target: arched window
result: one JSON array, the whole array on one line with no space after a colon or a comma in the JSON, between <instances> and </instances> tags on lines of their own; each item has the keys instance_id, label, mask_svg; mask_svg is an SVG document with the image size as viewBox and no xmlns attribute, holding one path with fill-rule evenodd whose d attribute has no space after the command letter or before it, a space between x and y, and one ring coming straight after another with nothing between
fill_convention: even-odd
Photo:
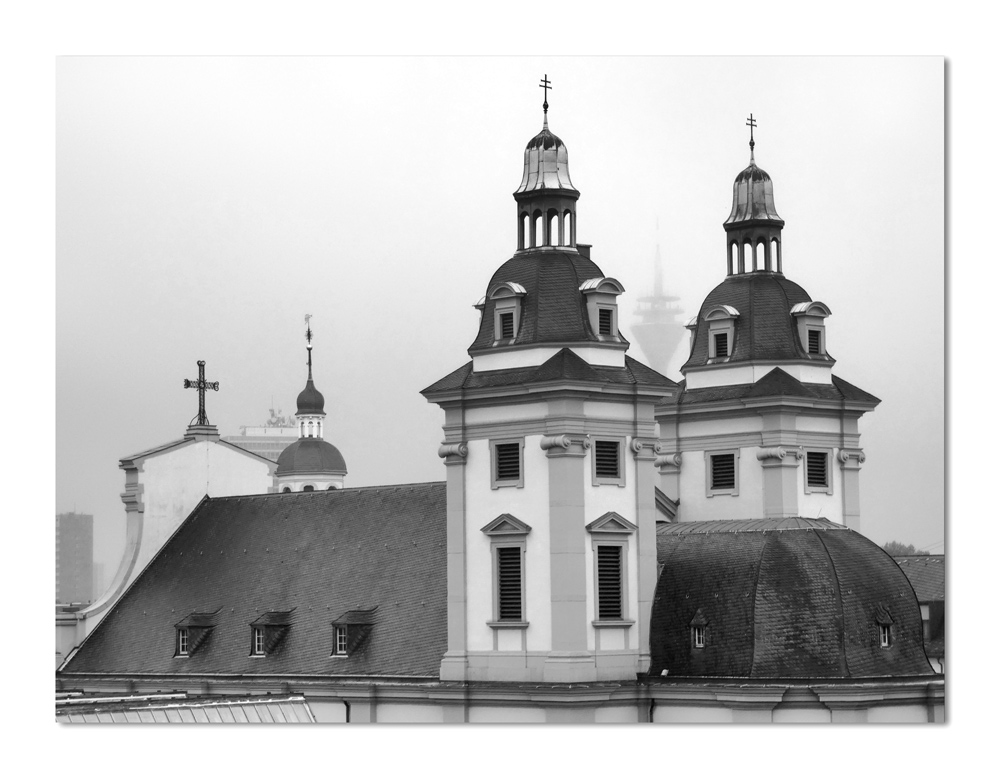
<instances>
[{"instance_id":1,"label":"arched window","mask_svg":"<svg viewBox=\"0 0 1000 778\"><path fill-rule=\"evenodd\" d=\"M314 486L312 485L305 485L302 490L304 492L313 492L314 490Z\"/></svg>"},{"instance_id":2,"label":"arched window","mask_svg":"<svg viewBox=\"0 0 1000 778\"><path fill-rule=\"evenodd\" d=\"M739 250L738 245L735 241L730 244L730 250L728 260L728 274L731 275L738 271L739 264Z\"/></svg>"},{"instance_id":3,"label":"arched window","mask_svg":"<svg viewBox=\"0 0 1000 778\"><path fill-rule=\"evenodd\" d=\"M291 488L286 486L286 487L283 488L282 493L291 493Z\"/></svg>"},{"instance_id":4,"label":"arched window","mask_svg":"<svg viewBox=\"0 0 1000 778\"><path fill-rule=\"evenodd\" d=\"M526 246L526 240L528 228L528 216L527 212L520 212L518 219L518 250L523 250Z\"/></svg>"},{"instance_id":5,"label":"arched window","mask_svg":"<svg viewBox=\"0 0 1000 778\"><path fill-rule=\"evenodd\" d=\"M537 247L543 245L544 237L543 233L544 229L541 210L536 210L532 216L531 239L531 247Z\"/></svg>"},{"instance_id":6,"label":"arched window","mask_svg":"<svg viewBox=\"0 0 1000 778\"><path fill-rule=\"evenodd\" d=\"M337 486L333 485L332 485L327 488L328 491L332 491L337 489Z\"/></svg>"},{"instance_id":7,"label":"arched window","mask_svg":"<svg viewBox=\"0 0 1000 778\"><path fill-rule=\"evenodd\" d=\"M742 273L747 272L752 267L753 255L753 247L751 243L745 242L743 245L742 255L740 259L740 272Z\"/></svg>"},{"instance_id":8,"label":"arched window","mask_svg":"<svg viewBox=\"0 0 1000 778\"><path fill-rule=\"evenodd\" d=\"M546 219L545 238L545 245L549 246L553 246L558 244L562 244L561 234L559 234L558 212L554 209L550 209L547 213ZM555 238L558 234L558 239Z\"/></svg>"},{"instance_id":9,"label":"arched window","mask_svg":"<svg viewBox=\"0 0 1000 778\"><path fill-rule=\"evenodd\" d=\"M771 268L777 272L782 272L781 267L780 244L777 238L773 238L770 245L771 249L771 260L772 264Z\"/></svg>"},{"instance_id":10,"label":"arched window","mask_svg":"<svg viewBox=\"0 0 1000 778\"><path fill-rule=\"evenodd\" d=\"M572 218L573 214L570 210L566 210L563 215L562 222L561 243L564 245L575 246L575 239L573 222Z\"/></svg>"}]
</instances>

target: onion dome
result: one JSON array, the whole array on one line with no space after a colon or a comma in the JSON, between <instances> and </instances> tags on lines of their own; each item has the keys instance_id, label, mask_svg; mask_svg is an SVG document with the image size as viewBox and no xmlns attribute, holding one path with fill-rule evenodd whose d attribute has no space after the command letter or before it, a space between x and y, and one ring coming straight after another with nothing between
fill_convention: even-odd
<instances>
[{"instance_id":1,"label":"onion dome","mask_svg":"<svg viewBox=\"0 0 1000 778\"><path fill-rule=\"evenodd\" d=\"M524 154L524 165L522 181L514 196L541 190L566 190L578 194L569 176L567 148L563 141L549 130L546 119L542 130L528 142Z\"/></svg>"},{"instance_id":2,"label":"onion dome","mask_svg":"<svg viewBox=\"0 0 1000 778\"><path fill-rule=\"evenodd\" d=\"M776 222L783 226L784 222L777 213L774 202L772 181L769 175L755 164L752 153L750 164L736 178L733 185L733 201L731 213L724 223L728 227L746 222L762 220Z\"/></svg>"},{"instance_id":3,"label":"onion dome","mask_svg":"<svg viewBox=\"0 0 1000 778\"><path fill-rule=\"evenodd\" d=\"M323 439L314 437L304 437L286 447L280 455L277 462L276 476L325 474L336 475L346 475L347 471L345 460L337 448Z\"/></svg>"},{"instance_id":4,"label":"onion dome","mask_svg":"<svg viewBox=\"0 0 1000 778\"><path fill-rule=\"evenodd\" d=\"M300 392L297 398L297 414L302 415L317 415L324 414L324 397L316 388L310 374L310 376L307 380L305 388Z\"/></svg>"},{"instance_id":5,"label":"onion dome","mask_svg":"<svg viewBox=\"0 0 1000 778\"><path fill-rule=\"evenodd\" d=\"M706 677L755 679L848 679L934 675L924 652L920 608L907 577L887 553L859 533L824 519L789 518L679 523L658 528L658 561L662 570L655 591L650 628L651 676Z\"/></svg>"}]
</instances>

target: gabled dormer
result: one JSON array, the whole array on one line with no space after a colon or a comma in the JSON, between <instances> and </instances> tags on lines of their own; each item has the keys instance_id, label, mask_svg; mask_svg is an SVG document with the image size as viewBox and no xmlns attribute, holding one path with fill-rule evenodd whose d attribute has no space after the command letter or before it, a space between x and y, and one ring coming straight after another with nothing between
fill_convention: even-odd
<instances>
[{"instance_id":1,"label":"gabled dormer","mask_svg":"<svg viewBox=\"0 0 1000 778\"><path fill-rule=\"evenodd\" d=\"M527 293L523 285L515 282L505 281L497 284L491 288L487 296L494 304L493 337L493 345L506 345L513 344L517 337L520 327L522 308L522 300Z\"/></svg>"},{"instance_id":2,"label":"gabled dormer","mask_svg":"<svg viewBox=\"0 0 1000 778\"><path fill-rule=\"evenodd\" d=\"M709 364L728 361L733 352L735 337L735 324L741 313L731 305L715 305L702 316L708 327L708 336Z\"/></svg>"},{"instance_id":3,"label":"gabled dormer","mask_svg":"<svg viewBox=\"0 0 1000 778\"><path fill-rule=\"evenodd\" d=\"M586 280L581 284L580 289L586 300L588 319L592 331L601 342L619 342L618 313L617 297L625 291L623 286L616 279L599 277Z\"/></svg>"}]
</instances>

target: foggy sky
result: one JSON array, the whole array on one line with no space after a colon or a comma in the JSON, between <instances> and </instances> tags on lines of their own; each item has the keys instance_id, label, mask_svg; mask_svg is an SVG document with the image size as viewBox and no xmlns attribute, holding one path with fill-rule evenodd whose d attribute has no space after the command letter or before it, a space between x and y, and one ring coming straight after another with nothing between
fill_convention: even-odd
<instances>
[{"instance_id":1,"label":"foggy sky","mask_svg":"<svg viewBox=\"0 0 1000 778\"><path fill-rule=\"evenodd\" d=\"M94 513L96 557L114 569L124 538L122 457L181 437L197 409L197 393L181 388L201 358L222 389L208 397L208 416L224 436L265 420L271 405L290 415L305 380L304 313L313 314L315 381L326 397L327 437L346 456L349 486L443 480L445 468L436 454L444 414L418 391L465 363L479 323L473 304L485 293L490 276L516 249L514 190L520 182L524 144L541 128L541 75L551 78L549 127L567 143L572 180L580 191L578 236L602 271L624 283L621 324L635 358L646 361L630 331L636 299L650 293L657 243L663 256L666 293L678 296L686 319L726 273L724 221L730 210L733 180L749 161L747 115L757 119L755 158L773 178L776 208L785 222L782 249L784 274L834 311L825 324L835 374L883 399L861 422L862 531L880 544L892 538L940 553L944 537L944 175L943 61L939 58L65 58L57 62L56 165L56 510ZM683 347L667 374L680 381Z\"/></svg>"}]
</instances>

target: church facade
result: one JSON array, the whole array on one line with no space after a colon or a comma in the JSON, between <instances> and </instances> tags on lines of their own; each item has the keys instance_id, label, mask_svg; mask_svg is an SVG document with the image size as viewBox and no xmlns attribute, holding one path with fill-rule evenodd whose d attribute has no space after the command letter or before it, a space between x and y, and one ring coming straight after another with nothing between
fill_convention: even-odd
<instances>
[{"instance_id":1,"label":"church facade","mask_svg":"<svg viewBox=\"0 0 1000 778\"><path fill-rule=\"evenodd\" d=\"M487 283L468 362L421 392L444 411L444 483L358 488L309 481L290 446L279 459L276 492L202 499L102 623L56 674L61 690L240 697L267 693L303 695L317 721L384 722L783 722L941 721L944 680L927 664L919 608L907 579L890 557L859 533L858 476L863 460L857 421L880 401L833 375L824 324L831 311L787 278L772 182L753 160L734 182L732 213L726 223L726 275L691 323L691 352L679 384L628 356L629 344L619 328L620 281L603 273L579 235L567 147L548 127L546 100L542 129L525 147L521 184L514 193L516 248ZM323 399L312 385L311 374L298 406L302 445L322 439Z\"/></svg>"}]
</instances>

